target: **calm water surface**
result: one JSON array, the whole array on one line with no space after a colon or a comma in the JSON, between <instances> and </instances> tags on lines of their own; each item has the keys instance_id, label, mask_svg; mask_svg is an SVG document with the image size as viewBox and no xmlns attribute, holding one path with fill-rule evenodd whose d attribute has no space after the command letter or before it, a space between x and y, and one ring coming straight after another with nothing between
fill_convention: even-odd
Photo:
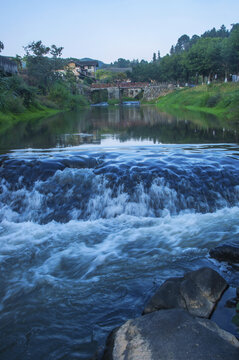
<instances>
[{"instance_id":1,"label":"calm water surface","mask_svg":"<svg viewBox=\"0 0 239 360\"><path fill-rule=\"evenodd\" d=\"M169 276L179 276L190 270L203 266L209 266L217 270L234 286L239 285L238 272L224 264L220 264L208 257L208 250L224 241L239 242L239 163L238 124L226 122L211 117L188 113L171 115L161 113L154 107L124 107L87 109L77 113L64 113L48 119L21 124L0 134L1 165L0 212L0 359L7 360L24 359L88 359L103 345L108 333L126 320L140 315L145 303L160 284Z\"/></svg>"}]
</instances>

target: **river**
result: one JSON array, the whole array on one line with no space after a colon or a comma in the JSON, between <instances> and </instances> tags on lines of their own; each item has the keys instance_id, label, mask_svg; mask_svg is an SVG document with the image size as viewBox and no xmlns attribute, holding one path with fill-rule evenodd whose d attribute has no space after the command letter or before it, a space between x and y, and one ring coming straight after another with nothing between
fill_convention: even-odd
<instances>
[{"instance_id":1,"label":"river","mask_svg":"<svg viewBox=\"0 0 239 360\"><path fill-rule=\"evenodd\" d=\"M66 113L36 122L20 123L13 129L0 134L0 174L1 178L0 197L0 360L89 359L98 348L103 348L105 339L111 330L128 319L140 315L145 304L156 289L168 276L181 276L187 271L203 266L209 266L217 270L234 286L239 285L238 273L229 266L217 262L208 256L209 249L225 241L239 242L239 165L238 124L226 122L213 117L195 113L165 114L153 106L135 107L92 108L73 113Z\"/></svg>"}]
</instances>

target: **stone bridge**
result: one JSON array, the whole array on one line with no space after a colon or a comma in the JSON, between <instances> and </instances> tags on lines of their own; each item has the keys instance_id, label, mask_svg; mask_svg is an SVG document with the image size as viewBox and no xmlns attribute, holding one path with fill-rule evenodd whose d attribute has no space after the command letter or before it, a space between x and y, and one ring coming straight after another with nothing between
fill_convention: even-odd
<instances>
[{"instance_id":1,"label":"stone bridge","mask_svg":"<svg viewBox=\"0 0 239 360\"><path fill-rule=\"evenodd\" d=\"M119 100L123 97L135 98L135 97L143 91L144 91L147 86L149 86L149 83L140 82L134 83L120 82L122 83L114 84L101 84L95 83L91 85L91 92L107 90L108 94L108 100L112 99L116 99Z\"/></svg>"},{"instance_id":2,"label":"stone bridge","mask_svg":"<svg viewBox=\"0 0 239 360\"><path fill-rule=\"evenodd\" d=\"M103 91L107 92L107 100L114 99L120 100L122 97L126 97L134 99L139 95L141 99L142 98L146 100L152 100L173 90L176 86L169 84L153 84L146 82L136 82L134 83L123 82L116 84L103 84L95 83L91 85L91 94L97 91Z\"/></svg>"}]
</instances>

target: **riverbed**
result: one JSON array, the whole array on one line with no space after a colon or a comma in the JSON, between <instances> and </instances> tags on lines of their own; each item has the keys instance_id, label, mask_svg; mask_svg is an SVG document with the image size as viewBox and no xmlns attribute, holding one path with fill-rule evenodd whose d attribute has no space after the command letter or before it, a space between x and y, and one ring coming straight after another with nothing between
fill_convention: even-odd
<instances>
[{"instance_id":1,"label":"riverbed","mask_svg":"<svg viewBox=\"0 0 239 360\"><path fill-rule=\"evenodd\" d=\"M36 122L20 124L0 137L1 156L0 221L0 354L1 360L30 359L89 359L99 348L103 348L105 340L110 331L130 318L139 316L149 298L163 281L170 276L181 276L186 272L204 266L209 266L217 270L233 286L239 286L238 273L227 265L218 263L208 256L209 249L225 241L239 241L239 163L238 124L225 122L214 117L200 114L186 113L172 116L161 112L154 106L128 107L117 106L106 108L92 108L73 113L66 113Z\"/></svg>"}]
</instances>

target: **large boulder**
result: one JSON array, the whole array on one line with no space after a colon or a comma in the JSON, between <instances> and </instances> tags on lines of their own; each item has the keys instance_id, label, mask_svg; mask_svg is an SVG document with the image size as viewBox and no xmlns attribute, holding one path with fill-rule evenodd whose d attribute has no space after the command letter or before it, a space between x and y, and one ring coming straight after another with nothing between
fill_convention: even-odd
<instances>
[{"instance_id":1,"label":"large boulder","mask_svg":"<svg viewBox=\"0 0 239 360\"><path fill-rule=\"evenodd\" d=\"M179 308L187 309L189 313L196 316L209 318L222 294L228 286L226 282L217 272L210 268L203 268L191 272L180 278L173 278L169 279L164 283L161 286L150 300L144 309L143 314L151 313L151 312L164 309Z\"/></svg>"},{"instance_id":2,"label":"large boulder","mask_svg":"<svg viewBox=\"0 0 239 360\"><path fill-rule=\"evenodd\" d=\"M239 342L233 335L221 329L211 320L193 317L186 311L182 309L172 309L159 311L128 321L113 333L108 341L108 347L103 357L103 360L190 360L194 359L199 360L239 360Z\"/></svg>"},{"instance_id":3,"label":"large boulder","mask_svg":"<svg viewBox=\"0 0 239 360\"><path fill-rule=\"evenodd\" d=\"M214 248L209 251L211 257L216 259L220 261L225 261L231 263L239 263L239 246L226 244L224 244Z\"/></svg>"}]
</instances>

